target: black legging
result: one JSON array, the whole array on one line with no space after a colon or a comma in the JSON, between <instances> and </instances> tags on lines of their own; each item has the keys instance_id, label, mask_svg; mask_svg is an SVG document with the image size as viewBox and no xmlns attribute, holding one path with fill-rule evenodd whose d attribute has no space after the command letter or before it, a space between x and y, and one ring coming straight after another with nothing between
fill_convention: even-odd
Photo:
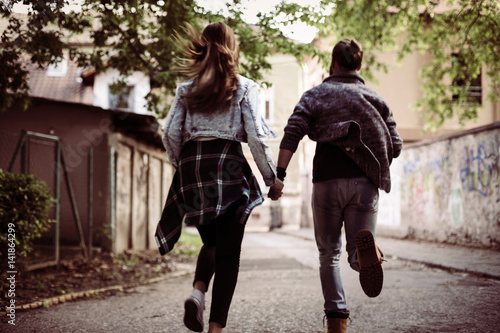
<instances>
[{"instance_id":1,"label":"black legging","mask_svg":"<svg viewBox=\"0 0 500 333\"><path fill-rule=\"evenodd\" d=\"M226 325L228 313L238 278L241 247L244 233L245 225L239 222L237 211L239 207L237 204L233 204L225 213L209 224L197 226L200 235L204 245L201 249L198 257L194 280L194 282L201 281L205 283L207 288L214 273L215 275L212 293L212 299L210 317L209 321L218 323L225 327Z\"/></svg>"}]
</instances>

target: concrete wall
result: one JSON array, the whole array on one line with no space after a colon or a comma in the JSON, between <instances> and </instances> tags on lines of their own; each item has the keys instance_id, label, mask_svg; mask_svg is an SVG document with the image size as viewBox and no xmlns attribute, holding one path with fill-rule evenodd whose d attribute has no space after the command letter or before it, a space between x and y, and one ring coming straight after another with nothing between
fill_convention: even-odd
<instances>
[{"instance_id":1,"label":"concrete wall","mask_svg":"<svg viewBox=\"0 0 500 333\"><path fill-rule=\"evenodd\" d=\"M121 134L114 134L112 141L115 153L115 173L116 177L115 194L112 198L116 201L114 205L116 219L112 219L114 234L113 252L119 253L127 249L153 249L157 247L154 238L157 223L160 219L163 207L172 178L173 170L164 151L153 149Z\"/></svg>"},{"instance_id":2,"label":"concrete wall","mask_svg":"<svg viewBox=\"0 0 500 333\"><path fill-rule=\"evenodd\" d=\"M99 109L82 105L35 100L26 111L16 105L0 115L0 168L7 170L23 130L57 136L62 139L62 149L67 168L67 175L71 183L74 193L79 217L84 236L88 236L88 188L89 166L88 158L89 148L93 148L93 196L94 200L92 215L95 246L105 247L106 239L101 232L109 219L109 202L108 198L109 188L109 159L108 136L111 131L112 121L108 112L99 112ZM31 140L28 155L29 164L26 170L22 170L18 160L12 171L16 173L26 172L46 182L54 194L55 188L54 165L55 153L54 148L42 140ZM79 235L77 230L64 174L62 172L61 185L60 235L61 245L76 245L79 241ZM48 240L48 245L53 242ZM49 236L53 235L52 231Z\"/></svg>"},{"instance_id":3,"label":"concrete wall","mask_svg":"<svg viewBox=\"0 0 500 333\"><path fill-rule=\"evenodd\" d=\"M164 150L146 139L146 134L141 136L118 133L120 121L115 123L113 113L92 106L46 100L35 100L29 109L25 111L16 105L0 115L0 168L7 170L10 165L23 130L61 137L62 143L62 150L67 170L66 175L71 182L81 227L87 245L90 221L92 221L92 234L93 246L116 252L131 248L136 249L157 248L153 236L161 214L171 180L172 170ZM54 163L55 159L55 144L38 138L29 139L29 145L17 159L13 166L12 172L33 174L38 178L46 182L53 193L55 193ZM64 174L61 172L60 245L78 246L80 238L73 212ZM44 235L43 243L52 246L55 231L51 230ZM135 116L133 125L139 129L144 126L143 116ZM89 147L93 152L92 174L89 165ZM92 178L92 193L89 189L89 178ZM93 198L90 212L89 193ZM122 122L128 117L121 115Z\"/></svg>"},{"instance_id":4,"label":"concrete wall","mask_svg":"<svg viewBox=\"0 0 500 333\"><path fill-rule=\"evenodd\" d=\"M388 235L475 246L483 246L500 249L500 122L490 125L451 136L442 137L434 140L406 146L401 155L392 166L393 190L390 194L381 194L378 233Z\"/></svg>"}]
</instances>

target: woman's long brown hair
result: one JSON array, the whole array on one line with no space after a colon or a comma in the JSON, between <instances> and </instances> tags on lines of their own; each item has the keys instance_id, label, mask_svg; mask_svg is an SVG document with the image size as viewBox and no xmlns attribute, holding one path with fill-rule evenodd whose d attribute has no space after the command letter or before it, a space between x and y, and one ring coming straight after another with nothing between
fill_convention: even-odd
<instances>
[{"instance_id":1,"label":"woman's long brown hair","mask_svg":"<svg viewBox=\"0 0 500 333\"><path fill-rule=\"evenodd\" d=\"M178 65L178 69L182 75L195 81L190 91L181 95L187 102L191 110L198 112L211 112L221 108L226 108L233 97L237 87L238 78L237 74L239 63L239 47L235 36L230 27L221 22L208 24L201 35L195 29L188 25L187 27L191 44L183 42L183 53L185 57L181 61Z\"/></svg>"}]
</instances>

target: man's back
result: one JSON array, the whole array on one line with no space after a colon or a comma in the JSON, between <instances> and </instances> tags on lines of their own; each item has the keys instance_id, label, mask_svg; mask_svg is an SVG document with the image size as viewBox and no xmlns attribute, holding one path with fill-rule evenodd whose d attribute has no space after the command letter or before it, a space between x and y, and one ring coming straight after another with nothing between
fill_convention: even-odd
<instances>
[{"instance_id":1,"label":"man's back","mask_svg":"<svg viewBox=\"0 0 500 333\"><path fill-rule=\"evenodd\" d=\"M389 108L382 98L373 90L365 86L363 78L354 71L339 71L325 79L323 83L305 92L288 121L281 147L294 151L304 135L308 135L315 142L332 144L343 150L377 186L387 191L391 190L389 168L393 158L398 156L402 147L402 142L396 130L396 124Z\"/></svg>"}]
</instances>

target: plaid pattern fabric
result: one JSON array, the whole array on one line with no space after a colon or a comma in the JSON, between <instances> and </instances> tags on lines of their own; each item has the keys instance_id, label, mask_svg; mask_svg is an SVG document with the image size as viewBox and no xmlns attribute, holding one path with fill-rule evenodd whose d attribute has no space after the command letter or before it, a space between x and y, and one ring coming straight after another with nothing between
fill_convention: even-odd
<instances>
[{"instance_id":1,"label":"plaid pattern fabric","mask_svg":"<svg viewBox=\"0 0 500 333\"><path fill-rule=\"evenodd\" d=\"M170 252L180 236L183 222L187 225L201 225L209 223L222 214L236 201L240 206L238 210L237 217L239 223L246 223L251 210L262 203L264 199L257 181L243 154L240 142L219 139L207 141L188 141L184 146L180 158L179 166L174 175L162 215L157 227L155 238L161 255Z\"/></svg>"}]
</instances>

